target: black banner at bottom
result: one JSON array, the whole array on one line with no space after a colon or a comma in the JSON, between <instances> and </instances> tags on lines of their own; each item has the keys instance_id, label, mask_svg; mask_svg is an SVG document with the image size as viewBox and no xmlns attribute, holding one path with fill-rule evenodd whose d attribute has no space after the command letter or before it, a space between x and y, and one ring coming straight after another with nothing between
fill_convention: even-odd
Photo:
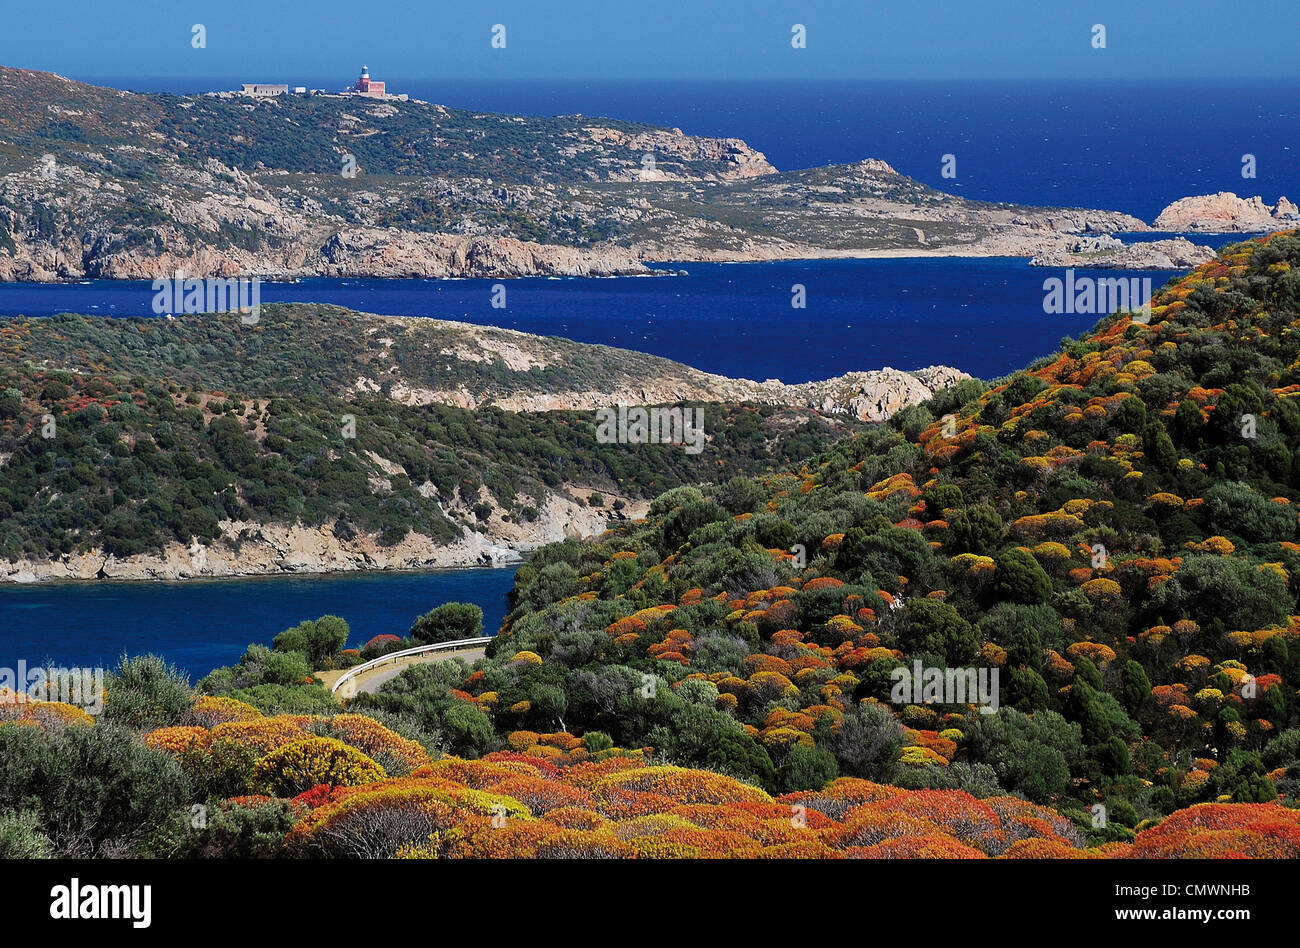
<instances>
[{"instance_id":1,"label":"black banner at bottom","mask_svg":"<svg viewBox=\"0 0 1300 948\"><path fill-rule=\"evenodd\" d=\"M496 936L515 922L534 933L538 918L533 911L502 912L502 904L565 907L564 916L579 910L584 920L628 920L640 916L649 902L667 898L656 914L659 922L671 925L671 904L681 904L685 926L703 910L726 918L728 926L766 925L764 905L779 910L782 890L807 908L809 899L882 896L895 899L943 897L965 889L972 897L949 911L978 913L978 903L998 893L1070 906L1069 926L1079 932L1195 926L1226 937L1261 924L1271 929L1293 914L1284 901L1293 885L1293 864L1279 861L1131 861L1127 860L1025 861L666 861L636 860L605 862L471 861L318 862L312 861L64 861L0 862L0 885L7 918L21 929L107 931L128 939L192 933L208 919L226 925L243 912L259 934L316 932L333 938L382 934L385 920L407 915L402 931L414 920L444 914L467 920L479 914Z\"/></svg>"}]
</instances>

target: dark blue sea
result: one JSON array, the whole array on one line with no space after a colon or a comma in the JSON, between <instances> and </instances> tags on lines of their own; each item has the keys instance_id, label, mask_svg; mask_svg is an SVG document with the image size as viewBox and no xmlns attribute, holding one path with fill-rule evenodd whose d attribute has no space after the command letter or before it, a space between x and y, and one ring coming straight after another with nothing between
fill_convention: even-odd
<instances>
[{"instance_id":1,"label":"dark blue sea","mask_svg":"<svg viewBox=\"0 0 1300 948\"><path fill-rule=\"evenodd\" d=\"M370 280L308 279L295 283L263 283L261 301L324 301L378 314L440 317L649 352L711 372L736 377L801 382L887 366L905 370L946 363L985 379L1007 374L1056 347L1063 335L1077 336L1097 322L1094 316L1044 314L1044 280L1062 271L1029 267L1022 258L892 258L887 259L725 264L669 264L687 275L593 279L526 278L506 282L506 308L491 308L493 280ZM60 285L0 283L0 316L80 312L110 316L153 315L150 283L96 282ZM1096 275L1148 278L1157 290L1172 273L1092 271ZM804 285L806 309L793 309L791 287Z\"/></svg>"},{"instance_id":2,"label":"dark blue sea","mask_svg":"<svg viewBox=\"0 0 1300 948\"><path fill-rule=\"evenodd\" d=\"M21 658L31 666L46 662L65 667L114 667L121 654L159 653L197 680L215 667L234 663L250 643L269 644L276 634L304 620L328 614L343 616L351 627L350 646L359 646L380 633L404 635L418 616L447 601L477 602L484 610L484 634L495 634L507 610L505 597L512 584L515 566L402 573L343 574L325 577L277 577L166 582L78 582L0 587L0 667L13 668Z\"/></svg>"}]
</instances>

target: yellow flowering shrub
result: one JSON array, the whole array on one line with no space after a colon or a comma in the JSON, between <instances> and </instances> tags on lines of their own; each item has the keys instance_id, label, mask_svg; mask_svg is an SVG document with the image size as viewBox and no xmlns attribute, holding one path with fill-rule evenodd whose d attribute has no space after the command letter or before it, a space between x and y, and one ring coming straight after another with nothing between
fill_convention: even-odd
<instances>
[{"instance_id":1,"label":"yellow flowering shrub","mask_svg":"<svg viewBox=\"0 0 1300 948\"><path fill-rule=\"evenodd\" d=\"M382 767L362 752L336 739L320 737L307 737L274 750L259 760L254 769L253 780L255 788L272 796L290 797L322 784L330 786L357 786L385 779L387 775Z\"/></svg>"}]
</instances>

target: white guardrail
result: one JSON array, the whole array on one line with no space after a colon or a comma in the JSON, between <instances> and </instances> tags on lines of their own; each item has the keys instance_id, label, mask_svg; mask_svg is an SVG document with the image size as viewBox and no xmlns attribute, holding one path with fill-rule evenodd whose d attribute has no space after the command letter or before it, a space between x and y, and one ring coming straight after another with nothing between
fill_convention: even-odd
<instances>
[{"instance_id":1,"label":"white guardrail","mask_svg":"<svg viewBox=\"0 0 1300 948\"><path fill-rule=\"evenodd\" d=\"M473 638L423 645L388 653L351 668L335 682L331 689L331 694L335 694L348 682L373 669L405 657L424 654L432 651L451 650L481 646L491 641L491 636Z\"/></svg>"}]
</instances>

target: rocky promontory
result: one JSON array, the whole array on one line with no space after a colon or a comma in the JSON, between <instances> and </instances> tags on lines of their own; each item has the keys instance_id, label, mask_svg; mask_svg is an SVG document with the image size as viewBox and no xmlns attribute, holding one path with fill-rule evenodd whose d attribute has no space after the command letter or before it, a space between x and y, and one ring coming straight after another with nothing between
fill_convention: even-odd
<instances>
[{"instance_id":1,"label":"rocky promontory","mask_svg":"<svg viewBox=\"0 0 1300 948\"><path fill-rule=\"evenodd\" d=\"M696 405L708 456L691 481L726 480L728 470L750 470L746 438L778 455L789 433L802 450L891 415L969 377L944 365L909 371L886 368L800 384L726 377L643 353L446 320L356 313L334 305L264 304L256 326L242 326L237 315L109 319L68 314L8 320L0 367L19 383L2 406L12 419L73 411L92 435L64 444L55 483L29 463L42 432L27 422L0 427L0 482L29 498L23 509L0 518L0 539L11 544L0 560L0 580L31 582L46 579L153 579L472 566L508 562L543 544L601 532L609 520L641 517L650 496L692 456L600 443L590 413L609 406ZM14 546L15 536L40 534L67 502L70 493L125 464L139 471L151 478L121 494L111 543L92 528L73 547ZM183 516L166 502L167 492L184 483L182 504L194 505L188 485L205 471L192 458L235 467L204 482L203 498L241 487L212 509L224 516L186 520L147 545L131 544L140 505ZM380 509L403 512L407 532L385 533L347 513L358 497L380 498ZM572 459L557 475L519 446L523 438ZM314 505L342 503L328 515L301 516L296 490ZM273 509L287 471L304 479ZM110 427L105 405L130 428ZM262 509L245 508L243 499L256 497ZM139 385L138 402L122 395Z\"/></svg>"},{"instance_id":2,"label":"rocky promontory","mask_svg":"<svg viewBox=\"0 0 1300 948\"><path fill-rule=\"evenodd\" d=\"M0 281L53 282L85 279L148 280L171 277L175 273L200 277L258 276L264 279L291 279L316 276L362 278L506 278L532 276L593 277L663 275L663 270L653 270L624 250L613 248L586 249L524 241L507 237L428 234L370 228L354 228L330 234L316 250L303 244L272 252L255 253L231 247L196 246L155 254L123 249L97 257L86 257L77 246L24 247L32 252L13 257L0 253Z\"/></svg>"},{"instance_id":3,"label":"rocky promontory","mask_svg":"<svg viewBox=\"0 0 1300 948\"><path fill-rule=\"evenodd\" d=\"M950 366L933 366L908 372L888 367L877 370L851 372L831 379L791 384L772 379L761 382L718 376L681 366L682 371L631 382L619 387L552 392L530 389L506 393L474 392L467 387L437 390L400 384L390 385L390 397L409 405L446 404L472 409L489 405L515 412L558 411L589 411L612 405L658 405L685 402L741 402L812 410L825 414L848 415L860 421L882 422L906 406L920 402L970 376ZM362 377L358 380L357 391L378 391L378 381Z\"/></svg>"},{"instance_id":4,"label":"rocky promontory","mask_svg":"<svg viewBox=\"0 0 1300 948\"><path fill-rule=\"evenodd\" d=\"M605 276L647 273L646 261L741 261L898 256L1032 256L1066 249L1077 236L1144 231L1147 224L1120 211L973 201L931 188L876 158L783 173L741 139L687 135L679 129L580 115L539 118L488 113L415 100L374 102L328 95L251 98L235 93L177 96L130 93L79 83L52 74L0 67L0 281L168 278L179 270L195 278Z\"/></svg>"}]
</instances>

